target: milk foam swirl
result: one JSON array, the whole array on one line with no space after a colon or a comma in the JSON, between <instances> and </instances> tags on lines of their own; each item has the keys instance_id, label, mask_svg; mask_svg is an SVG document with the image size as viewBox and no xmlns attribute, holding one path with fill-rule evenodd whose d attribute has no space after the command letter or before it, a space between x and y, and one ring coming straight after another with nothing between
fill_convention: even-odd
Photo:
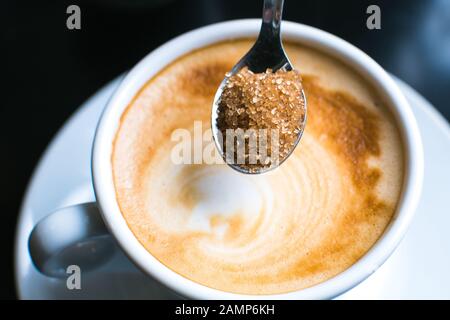
<instances>
[{"instance_id":1,"label":"milk foam swirl","mask_svg":"<svg viewBox=\"0 0 450 320\"><path fill-rule=\"evenodd\" d=\"M327 76L345 80L353 95L324 88L320 73L305 77L305 90L308 96L309 122L299 145L292 155L280 168L262 175L243 175L222 164L179 165L170 160L173 145L169 133L178 128L192 129L193 122L200 120L208 127L212 97L223 75L248 48L252 41L241 40L216 45L195 52L177 61L147 84L127 109L117 135L112 158L117 198L123 214L131 230L147 250L169 268L190 279L211 287L231 292L263 294L293 291L319 283L341 272L353 264L376 242L393 215L402 182L402 156L400 139L392 119L387 113L374 108L373 97L367 87L358 87L360 81L352 72L317 52L293 45L287 48L294 65L300 60L314 71L318 62Z\"/></svg>"}]
</instances>

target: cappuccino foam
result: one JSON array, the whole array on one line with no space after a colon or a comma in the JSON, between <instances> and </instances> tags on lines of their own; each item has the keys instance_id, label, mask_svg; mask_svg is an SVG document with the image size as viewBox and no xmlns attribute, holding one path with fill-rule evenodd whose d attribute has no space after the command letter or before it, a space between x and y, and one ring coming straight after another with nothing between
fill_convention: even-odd
<instances>
[{"instance_id":1,"label":"cappuccino foam","mask_svg":"<svg viewBox=\"0 0 450 320\"><path fill-rule=\"evenodd\" d=\"M252 45L252 40L243 39L220 43L194 51L171 63L144 85L124 112L116 136L112 157L114 181L118 204L129 227L142 245L163 264L186 278L215 289L244 294L269 294L289 292L309 287L329 279L350 267L368 251L383 233L395 212L403 180L403 151L400 136L393 117L373 88L348 66L321 52L293 43L287 43L285 47L292 63L301 73L308 106L307 125L302 139L290 158L275 170L261 175L246 175L238 173L224 164L175 164L170 154L177 143L171 139L172 133L181 127L194 132L194 121L202 121L204 131L210 128L211 108L215 92L224 76ZM204 138L213 142L207 131Z\"/></svg>"}]
</instances>

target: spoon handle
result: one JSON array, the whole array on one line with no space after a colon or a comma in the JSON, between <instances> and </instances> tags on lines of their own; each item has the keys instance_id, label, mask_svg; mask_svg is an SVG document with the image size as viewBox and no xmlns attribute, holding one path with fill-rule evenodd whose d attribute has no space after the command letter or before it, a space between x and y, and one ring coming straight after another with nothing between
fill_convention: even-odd
<instances>
[{"instance_id":1,"label":"spoon handle","mask_svg":"<svg viewBox=\"0 0 450 320\"><path fill-rule=\"evenodd\" d=\"M272 33L273 36L280 37L280 27L282 15L284 0L264 0L261 31L268 32Z\"/></svg>"},{"instance_id":2,"label":"spoon handle","mask_svg":"<svg viewBox=\"0 0 450 320\"><path fill-rule=\"evenodd\" d=\"M261 28L259 35L255 43L248 53L235 65L231 72L234 74L238 72L242 67L247 66L249 70L255 73L260 73L264 72L268 69L275 71L281 68L288 70L292 70L292 67L284 51L281 39L280 25L281 23L284 0L264 0Z\"/></svg>"}]
</instances>

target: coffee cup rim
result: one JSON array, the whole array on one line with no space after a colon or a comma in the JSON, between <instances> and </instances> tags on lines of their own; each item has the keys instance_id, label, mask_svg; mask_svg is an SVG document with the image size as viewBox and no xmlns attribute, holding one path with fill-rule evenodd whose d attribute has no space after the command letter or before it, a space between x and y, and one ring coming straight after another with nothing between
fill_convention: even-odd
<instances>
[{"instance_id":1,"label":"coffee cup rim","mask_svg":"<svg viewBox=\"0 0 450 320\"><path fill-rule=\"evenodd\" d=\"M331 298L343 293L360 283L381 266L393 252L405 234L412 219L420 197L423 179L423 149L418 126L409 104L397 85L384 69L362 51L344 40L329 33L313 27L283 20L282 27L283 38L315 48L345 62L373 86L385 101L394 116L402 138L405 157L405 170L401 196L394 216L385 231L369 251L353 265L339 274L323 282L308 288L286 293L263 295L252 295L227 292L205 286L182 276L166 266L147 251L130 230L121 212L117 202L113 179L111 159L114 138L123 112L140 88L162 69L177 58L196 49L222 41L256 36L260 27L260 19L244 19L218 23L199 28L181 35L167 42L147 55L130 70L108 102L99 121L94 140L92 154L92 172L94 189L99 208L106 225L128 257L141 269L161 283L183 296L198 299L322 299Z\"/></svg>"}]
</instances>

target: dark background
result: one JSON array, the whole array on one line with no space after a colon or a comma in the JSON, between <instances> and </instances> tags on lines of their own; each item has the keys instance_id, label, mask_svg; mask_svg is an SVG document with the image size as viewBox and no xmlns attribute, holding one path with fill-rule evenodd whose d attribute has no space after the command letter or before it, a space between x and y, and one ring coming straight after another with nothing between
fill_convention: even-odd
<instances>
[{"instance_id":1,"label":"dark background","mask_svg":"<svg viewBox=\"0 0 450 320\"><path fill-rule=\"evenodd\" d=\"M2 87L0 108L0 136L2 140L0 167L3 172L0 187L2 215L0 222L0 241L1 263L0 298L15 299L13 268L13 240L19 206L28 180L40 156L52 137L79 105L109 81L130 68L151 50L175 36L197 27L220 21L261 16L262 0L159 0L33 1L7 0L0 3L0 22L2 66L1 71ZM450 10L450 0L388 0L380 1L348 0L344 1L326 0L286 0L284 18L318 27L346 39L366 52L390 72L409 83L434 104L446 118L450 119ZM382 13L382 29L370 31L366 27L366 8L371 4L380 5ZM67 30L66 25L66 7L74 3L81 7L81 30Z\"/></svg>"}]
</instances>

